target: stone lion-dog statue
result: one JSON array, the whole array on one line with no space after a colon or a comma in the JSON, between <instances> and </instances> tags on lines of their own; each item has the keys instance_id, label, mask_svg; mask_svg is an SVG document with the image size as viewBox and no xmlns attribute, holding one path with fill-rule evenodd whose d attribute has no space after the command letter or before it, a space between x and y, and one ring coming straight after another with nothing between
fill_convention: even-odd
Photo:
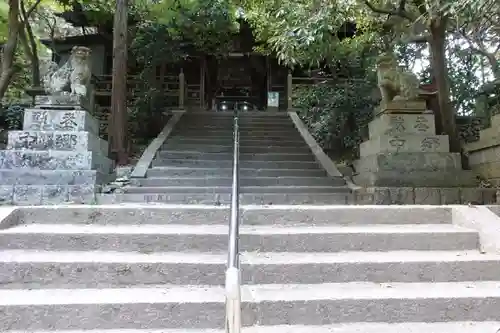
<instances>
[{"instance_id":1,"label":"stone lion-dog statue","mask_svg":"<svg viewBox=\"0 0 500 333\"><path fill-rule=\"evenodd\" d=\"M384 53L377 58L377 78L378 86L380 90L382 99L381 104L384 105L392 101L403 100L403 101L410 100L417 100L419 95L420 90L419 87L420 83L416 75L410 72L403 71L401 67L397 63L396 57L391 53Z\"/></svg>"},{"instance_id":2,"label":"stone lion-dog statue","mask_svg":"<svg viewBox=\"0 0 500 333\"><path fill-rule=\"evenodd\" d=\"M52 95L65 94L65 89L69 89L71 95L78 95L83 97L87 97L87 88L91 75L91 65L90 61L91 49L83 46L73 46L69 59L60 68L54 61L49 61L43 77L43 82L45 90L48 94Z\"/></svg>"}]
</instances>

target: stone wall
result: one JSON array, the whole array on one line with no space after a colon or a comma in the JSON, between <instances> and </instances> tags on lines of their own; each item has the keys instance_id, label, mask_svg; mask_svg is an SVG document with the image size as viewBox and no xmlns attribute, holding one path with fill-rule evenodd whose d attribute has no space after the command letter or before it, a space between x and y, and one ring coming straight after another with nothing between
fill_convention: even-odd
<instances>
[{"instance_id":1,"label":"stone wall","mask_svg":"<svg viewBox=\"0 0 500 333\"><path fill-rule=\"evenodd\" d=\"M497 114L491 117L491 126L480 131L480 140L466 144L465 148L469 155L469 164L472 169L483 178L488 180L495 186L500 186L500 180L500 114Z\"/></svg>"}]
</instances>

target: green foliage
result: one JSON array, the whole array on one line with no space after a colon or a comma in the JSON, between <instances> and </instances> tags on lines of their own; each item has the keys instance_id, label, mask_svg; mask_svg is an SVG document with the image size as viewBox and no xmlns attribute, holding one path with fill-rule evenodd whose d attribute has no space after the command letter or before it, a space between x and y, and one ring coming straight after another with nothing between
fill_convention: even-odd
<instances>
[{"instance_id":1,"label":"green foliage","mask_svg":"<svg viewBox=\"0 0 500 333\"><path fill-rule=\"evenodd\" d=\"M373 81L369 80L352 80L322 83L315 85L298 87L294 92L294 107L298 108L298 113L301 118L308 126L311 133L324 149L338 154L340 158L353 159L357 152L360 143L365 140L366 126L371 119L376 102L372 97L373 93Z\"/></svg>"},{"instance_id":2,"label":"green foliage","mask_svg":"<svg viewBox=\"0 0 500 333\"><path fill-rule=\"evenodd\" d=\"M21 130L22 128L24 115L24 111L27 105L19 104L13 104L1 109L1 115L2 121L6 123L8 130Z\"/></svg>"},{"instance_id":3,"label":"green foliage","mask_svg":"<svg viewBox=\"0 0 500 333\"><path fill-rule=\"evenodd\" d=\"M324 2L303 0L290 2L279 2L271 0L252 1L248 0L244 2L245 10L245 17L255 29L258 39L265 43L261 51L274 52L277 56L279 61L284 64L290 66L298 65L315 66L324 61L330 62L344 57L348 54L358 54L368 45L374 45L376 36L371 28L373 23L367 16L359 16L359 7L354 3L347 3L343 1L334 1ZM345 31L345 24L349 21L355 21L358 31L364 31L355 38L351 38L340 41L337 34Z\"/></svg>"},{"instance_id":4,"label":"green foliage","mask_svg":"<svg viewBox=\"0 0 500 333\"><path fill-rule=\"evenodd\" d=\"M154 117L154 111L176 105L178 98L166 97L160 82L156 79L158 66L168 64L175 69L170 75L177 76L180 72L175 68L175 64L189 56L199 53L218 55L222 55L229 51L232 45L232 36L238 27L235 20L236 11L228 1L194 0L168 0L150 6L147 11L142 13L143 19L137 27L131 47L134 57L141 65L140 80L146 83L136 93L132 111L130 115L133 122L139 124L148 124ZM139 126L134 126L133 131L140 131Z\"/></svg>"}]
</instances>

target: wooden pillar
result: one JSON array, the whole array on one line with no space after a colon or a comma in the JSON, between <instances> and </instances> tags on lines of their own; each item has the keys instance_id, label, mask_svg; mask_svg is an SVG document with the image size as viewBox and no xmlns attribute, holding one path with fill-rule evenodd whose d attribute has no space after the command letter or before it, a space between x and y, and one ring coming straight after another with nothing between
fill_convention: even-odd
<instances>
[{"instance_id":1,"label":"wooden pillar","mask_svg":"<svg viewBox=\"0 0 500 333\"><path fill-rule=\"evenodd\" d=\"M183 68L181 68L179 76L179 107L180 109L184 109L185 99L185 76L183 70Z\"/></svg>"},{"instance_id":2,"label":"wooden pillar","mask_svg":"<svg viewBox=\"0 0 500 333\"><path fill-rule=\"evenodd\" d=\"M111 156L119 165L124 165L128 164L128 148L126 135L127 131L127 33L128 29L127 24L128 18L127 9L128 5L127 0L116 0L116 9L114 17L113 40L113 61L112 82L110 138Z\"/></svg>"},{"instance_id":3,"label":"wooden pillar","mask_svg":"<svg viewBox=\"0 0 500 333\"><path fill-rule=\"evenodd\" d=\"M293 107L292 94L293 86L292 75L291 71L289 71L287 77L286 91L287 97L287 111L292 111Z\"/></svg>"}]
</instances>

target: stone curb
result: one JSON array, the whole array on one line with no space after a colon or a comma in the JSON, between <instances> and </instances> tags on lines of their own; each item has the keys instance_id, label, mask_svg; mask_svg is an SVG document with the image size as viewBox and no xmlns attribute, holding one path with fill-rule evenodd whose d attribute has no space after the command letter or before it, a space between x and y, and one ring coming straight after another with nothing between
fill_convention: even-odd
<instances>
[{"instance_id":1,"label":"stone curb","mask_svg":"<svg viewBox=\"0 0 500 333\"><path fill-rule=\"evenodd\" d=\"M186 111L175 111L163 129L160 133L149 145L140 158L131 174L131 178L145 178L147 171L158 151L172 131L175 126L185 112Z\"/></svg>"},{"instance_id":2,"label":"stone curb","mask_svg":"<svg viewBox=\"0 0 500 333\"><path fill-rule=\"evenodd\" d=\"M344 177L340 172L333 161L329 158L313 137L309 132L306 126L297 114L297 113L292 111L287 113L302 137L309 147L315 158L321 166L327 173L331 177L343 177L346 182L347 186L352 190L362 189L353 183L348 177Z\"/></svg>"}]
</instances>

